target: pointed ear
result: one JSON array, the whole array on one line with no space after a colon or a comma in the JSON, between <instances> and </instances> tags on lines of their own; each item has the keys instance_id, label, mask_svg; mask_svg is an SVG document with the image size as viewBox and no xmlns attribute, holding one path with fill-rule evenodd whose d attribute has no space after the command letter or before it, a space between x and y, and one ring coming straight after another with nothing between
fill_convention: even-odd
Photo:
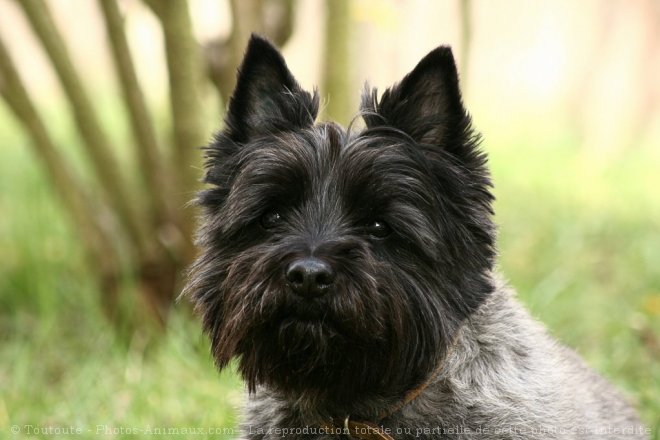
<instances>
[{"instance_id":1,"label":"pointed ear","mask_svg":"<svg viewBox=\"0 0 660 440\"><path fill-rule=\"evenodd\" d=\"M313 124L318 112L319 99L316 91L312 94L303 90L292 75L279 51L265 39L253 34L250 40L243 60L238 72L237 83L229 103L225 133L229 138L236 142L244 142L253 137L269 133L309 127Z\"/></svg>"},{"instance_id":2,"label":"pointed ear","mask_svg":"<svg viewBox=\"0 0 660 440\"><path fill-rule=\"evenodd\" d=\"M368 128L391 126L404 132L419 143L435 145L446 145L454 133L458 134L465 130L464 124L469 125L469 119L463 106L459 86L458 75L451 49L444 45L433 50L420 61L415 68L398 83L386 90L378 102L376 89L364 91L362 98L361 112Z\"/></svg>"}]
</instances>

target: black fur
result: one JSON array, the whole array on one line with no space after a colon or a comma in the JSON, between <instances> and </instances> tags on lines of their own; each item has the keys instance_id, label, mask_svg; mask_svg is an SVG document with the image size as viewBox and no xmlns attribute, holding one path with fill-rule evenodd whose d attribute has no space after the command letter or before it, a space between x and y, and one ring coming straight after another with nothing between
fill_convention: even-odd
<instances>
[{"instance_id":1,"label":"black fur","mask_svg":"<svg viewBox=\"0 0 660 440\"><path fill-rule=\"evenodd\" d=\"M301 89L278 52L264 39L252 37L235 86L224 128L206 150L206 189L197 199L204 210L198 241L202 253L192 268L187 292L203 319L218 367L223 369L233 357L252 392L261 385L289 397L304 399L330 411L357 399L374 398L392 402L427 379L443 358L459 326L492 292L491 272L495 256L491 185L485 158L462 103L455 64L450 49L442 46L428 54L403 80L377 97L376 91L365 90L360 113L367 127L348 131L332 123L315 124L319 95ZM313 300L293 294L285 278L285 269L294 259L312 255L330 264L337 275L329 293ZM375 222L382 226L376 234Z\"/></svg>"}]
</instances>

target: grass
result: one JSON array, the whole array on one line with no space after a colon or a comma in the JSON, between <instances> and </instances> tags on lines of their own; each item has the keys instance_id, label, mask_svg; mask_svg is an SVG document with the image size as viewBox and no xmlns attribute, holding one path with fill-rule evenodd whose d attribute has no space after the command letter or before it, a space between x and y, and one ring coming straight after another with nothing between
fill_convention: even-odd
<instances>
[{"instance_id":1,"label":"grass","mask_svg":"<svg viewBox=\"0 0 660 440\"><path fill-rule=\"evenodd\" d=\"M205 438L185 430L192 428L219 428L214 438L231 438L242 396L241 382L231 373L217 374L212 365L207 342L185 306L176 309L166 337L156 342L140 331L127 338L117 337L103 320L76 238L20 132L0 108L0 326L0 431L3 438L64 438L70 435L28 432L28 426L63 430L71 425L82 429L81 438L152 438L157 429L180 429L167 436L173 438ZM654 192L660 183L657 171L660 161L650 148L629 152L608 163L597 162L574 146L578 142L566 136L532 144L529 138L512 136L512 143L495 130L486 133L498 198L497 221L500 226L500 268L516 288L532 313L547 324L553 334L580 352L590 364L620 386L635 401L657 440L660 426L660 200ZM19 434L7 436L13 426L21 428ZM70 135L60 128L63 139Z\"/></svg>"}]
</instances>

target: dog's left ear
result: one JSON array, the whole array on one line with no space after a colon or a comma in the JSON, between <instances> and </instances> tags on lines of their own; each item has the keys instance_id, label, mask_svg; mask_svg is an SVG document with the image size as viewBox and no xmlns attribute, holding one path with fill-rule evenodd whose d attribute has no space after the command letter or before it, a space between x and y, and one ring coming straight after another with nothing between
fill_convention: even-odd
<instances>
[{"instance_id":1,"label":"dog's left ear","mask_svg":"<svg viewBox=\"0 0 660 440\"><path fill-rule=\"evenodd\" d=\"M237 76L237 84L230 99L226 120L225 134L232 140L240 143L245 142L256 136L288 130L293 130L312 126L318 113L319 99L316 91L312 94L302 89L289 70L280 52L265 39L253 34L248 44L247 50Z\"/></svg>"},{"instance_id":2,"label":"dog's left ear","mask_svg":"<svg viewBox=\"0 0 660 440\"><path fill-rule=\"evenodd\" d=\"M403 131L419 143L434 145L440 145L451 149L452 137L459 135L469 128L470 122L462 103L456 66L451 49L445 46L441 46L430 52L417 65L403 80L385 91L378 102L376 90L366 90L362 97L361 112L368 128L391 126Z\"/></svg>"}]
</instances>

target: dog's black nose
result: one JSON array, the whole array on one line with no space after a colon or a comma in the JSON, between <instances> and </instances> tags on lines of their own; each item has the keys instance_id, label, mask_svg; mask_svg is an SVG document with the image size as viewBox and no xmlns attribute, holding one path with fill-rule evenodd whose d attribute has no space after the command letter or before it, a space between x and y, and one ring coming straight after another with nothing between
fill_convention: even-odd
<instances>
[{"instance_id":1,"label":"dog's black nose","mask_svg":"<svg viewBox=\"0 0 660 440\"><path fill-rule=\"evenodd\" d=\"M334 280L335 275L334 272L329 264L317 258L311 257L300 259L295 261L289 265L286 271L286 278L293 291L298 295L311 298L320 296L326 293L329 289Z\"/></svg>"}]
</instances>

